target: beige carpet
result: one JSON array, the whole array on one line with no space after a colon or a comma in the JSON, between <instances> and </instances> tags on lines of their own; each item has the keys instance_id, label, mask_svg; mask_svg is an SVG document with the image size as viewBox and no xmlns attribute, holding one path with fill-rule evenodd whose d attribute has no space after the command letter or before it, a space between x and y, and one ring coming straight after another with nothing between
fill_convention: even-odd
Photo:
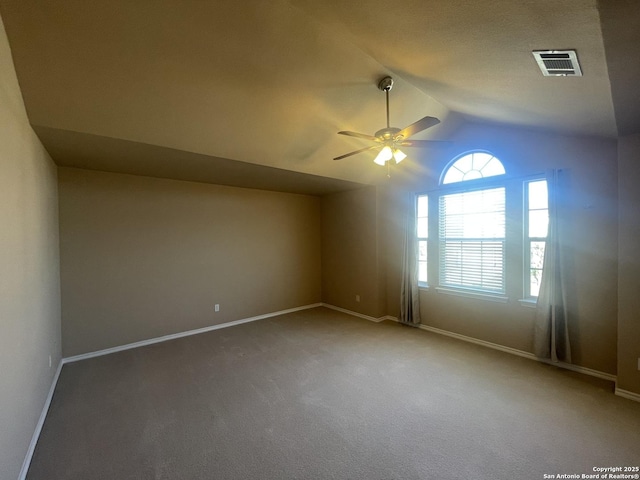
<instances>
[{"instance_id":1,"label":"beige carpet","mask_svg":"<svg viewBox=\"0 0 640 480\"><path fill-rule=\"evenodd\" d=\"M28 480L83 479L398 479L543 479L545 474L589 474L596 467L636 465L640 464L640 404L613 395L611 383L389 322L377 324L322 308L318 308L65 365L28 474Z\"/></svg>"}]
</instances>

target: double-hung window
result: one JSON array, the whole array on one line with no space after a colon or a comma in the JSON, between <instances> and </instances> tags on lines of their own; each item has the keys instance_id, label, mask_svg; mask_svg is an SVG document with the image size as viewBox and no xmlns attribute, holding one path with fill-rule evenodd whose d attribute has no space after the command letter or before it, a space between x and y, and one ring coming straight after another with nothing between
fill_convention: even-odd
<instances>
[{"instance_id":1,"label":"double-hung window","mask_svg":"<svg viewBox=\"0 0 640 480\"><path fill-rule=\"evenodd\" d=\"M520 181L513 177L507 177L505 168L500 160L488 152L474 151L454 159L443 171L439 188L426 194L418 195L416 201L416 227L419 286L433 285L440 292L505 301L508 295L521 295L526 305L537 297L540 289L549 218L547 184L546 179L529 177ZM522 251L520 268L515 256L518 251ZM518 198L525 200L519 204Z\"/></svg>"},{"instance_id":2,"label":"double-hung window","mask_svg":"<svg viewBox=\"0 0 640 480\"><path fill-rule=\"evenodd\" d=\"M420 194L417 198L417 228L419 280L421 285L425 284L428 276L434 275L436 285L447 290L503 296L505 292L506 194L504 182L499 177L505 174L504 165L489 152L475 151L454 159L442 174L441 188L429 195L434 204L430 212L438 217L431 224L437 227L437 234L429 239L428 232L429 197ZM429 251L438 256L427 264L427 255ZM490 177L498 177L498 182L490 182Z\"/></svg>"},{"instance_id":3,"label":"double-hung window","mask_svg":"<svg viewBox=\"0 0 640 480\"><path fill-rule=\"evenodd\" d=\"M525 235L525 252L524 256L525 272L525 298L536 298L539 292L542 273L549 219L547 181L542 179L525 182L525 208L526 218L524 223Z\"/></svg>"},{"instance_id":4,"label":"double-hung window","mask_svg":"<svg viewBox=\"0 0 640 480\"><path fill-rule=\"evenodd\" d=\"M440 195L439 216L439 278L440 286L476 290L485 293L503 294L505 290L505 186Z\"/></svg>"},{"instance_id":5,"label":"double-hung window","mask_svg":"<svg viewBox=\"0 0 640 480\"><path fill-rule=\"evenodd\" d=\"M428 228L429 218L429 197L426 195L417 196L417 216L416 220L417 224L418 258L418 281L421 286L426 286L428 282L428 242L429 232Z\"/></svg>"},{"instance_id":6,"label":"double-hung window","mask_svg":"<svg viewBox=\"0 0 640 480\"><path fill-rule=\"evenodd\" d=\"M503 185L488 188L480 185L482 179L504 175L505 171L503 164L489 152L477 151L463 155L452 162L444 172L442 179L443 191L439 199L439 282L441 286L474 290L480 293L501 294L505 292L505 214L506 193ZM456 191L447 194L447 185L451 185ZM466 187L461 191L461 184Z\"/></svg>"}]
</instances>

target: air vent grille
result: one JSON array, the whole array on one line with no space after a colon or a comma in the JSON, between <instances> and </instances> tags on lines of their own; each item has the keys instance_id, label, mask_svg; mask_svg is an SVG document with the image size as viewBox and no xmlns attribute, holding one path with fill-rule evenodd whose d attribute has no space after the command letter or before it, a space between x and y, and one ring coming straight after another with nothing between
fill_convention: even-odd
<instances>
[{"instance_id":1,"label":"air vent grille","mask_svg":"<svg viewBox=\"0 0 640 480\"><path fill-rule=\"evenodd\" d=\"M532 52L544 76L582 76L582 72L578 62L577 55L575 50L541 50Z\"/></svg>"}]
</instances>

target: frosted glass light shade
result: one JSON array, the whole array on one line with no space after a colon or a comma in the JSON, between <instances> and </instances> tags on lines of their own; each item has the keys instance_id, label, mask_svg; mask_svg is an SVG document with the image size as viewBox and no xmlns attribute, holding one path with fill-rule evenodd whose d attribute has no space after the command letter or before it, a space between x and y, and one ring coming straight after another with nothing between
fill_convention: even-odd
<instances>
[{"instance_id":1,"label":"frosted glass light shade","mask_svg":"<svg viewBox=\"0 0 640 480\"><path fill-rule=\"evenodd\" d=\"M406 154L404 154L401 150L397 149L393 152L393 158L395 159L396 163L399 163L406 158Z\"/></svg>"},{"instance_id":2,"label":"frosted glass light shade","mask_svg":"<svg viewBox=\"0 0 640 480\"><path fill-rule=\"evenodd\" d=\"M393 157L393 153L390 147L389 146L385 146L379 153L375 159L374 158L374 163L375 163L382 166L386 165L384 164Z\"/></svg>"}]
</instances>

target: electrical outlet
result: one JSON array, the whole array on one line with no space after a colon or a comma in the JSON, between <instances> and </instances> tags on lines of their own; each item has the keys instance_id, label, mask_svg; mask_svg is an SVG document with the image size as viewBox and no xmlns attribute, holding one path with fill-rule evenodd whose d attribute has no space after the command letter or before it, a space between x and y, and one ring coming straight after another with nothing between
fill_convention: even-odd
<instances>
[{"instance_id":1,"label":"electrical outlet","mask_svg":"<svg viewBox=\"0 0 640 480\"><path fill-rule=\"evenodd\" d=\"M219 312L220 309L220 305L219 304L215 304L214 310L216 311L214 312Z\"/></svg>"},{"instance_id":2,"label":"electrical outlet","mask_svg":"<svg viewBox=\"0 0 640 480\"><path fill-rule=\"evenodd\" d=\"M52 358L50 354L48 359L49 361L49 368L51 368L52 364Z\"/></svg>"},{"instance_id":3,"label":"electrical outlet","mask_svg":"<svg viewBox=\"0 0 640 480\"><path fill-rule=\"evenodd\" d=\"M360 302L360 295L356 295L355 298L356 302Z\"/></svg>"}]
</instances>

